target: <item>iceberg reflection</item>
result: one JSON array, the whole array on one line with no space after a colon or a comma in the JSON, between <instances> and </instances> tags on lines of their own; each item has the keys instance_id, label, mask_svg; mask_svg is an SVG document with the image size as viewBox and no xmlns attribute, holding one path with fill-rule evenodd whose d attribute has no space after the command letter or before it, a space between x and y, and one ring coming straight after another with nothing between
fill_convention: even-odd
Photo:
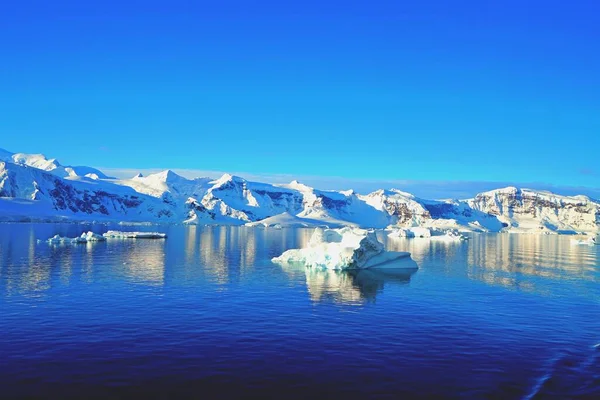
<instances>
[{"instance_id":1,"label":"iceberg reflection","mask_svg":"<svg viewBox=\"0 0 600 400\"><path fill-rule=\"evenodd\" d=\"M374 301L377 295L381 293L386 285L408 284L412 276L418 269L416 262L411 260L415 268L373 269L333 270L314 268L309 268L303 265L293 264L281 265L282 269L290 275L296 276L304 273L309 296L312 302L331 302L350 305L358 305Z\"/></svg>"}]
</instances>

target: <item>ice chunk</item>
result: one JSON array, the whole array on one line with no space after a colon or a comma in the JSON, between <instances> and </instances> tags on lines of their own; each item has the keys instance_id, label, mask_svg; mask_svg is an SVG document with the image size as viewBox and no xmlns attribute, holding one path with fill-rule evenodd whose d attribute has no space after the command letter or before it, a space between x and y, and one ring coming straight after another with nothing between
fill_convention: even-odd
<instances>
[{"instance_id":1,"label":"ice chunk","mask_svg":"<svg viewBox=\"0 0 600 400\"><path fill-rule=\"evenodd\" d=\"M587 239L578 240L580 239L573 239L571 240L571 244L576 245L596 245L598 244L595 237L591 237Z\"/></svg>"},{"instance_id":2,"label":"ice chunk","mask_svg":"<svg viewBox=\"0 0 600 400\"><path fill-rule=\"evenodd\" d=\"M101 241L105 241L107 239L101 235L88 231L89 232L82 233L81 236L73 238L63 237L57 234L51 238L47 240L47 243L54 244L70 243L73 244L93 242Z\"/></svg>"},{"instance_id":3,"label":"ice chunk","mask_svg":"<svg viewBox=\"0 0 600 400\"><path fill-rule=\"evenodd\" d=\"M410 253L404 252L385 252L383 245L377 239L375 232L355 228L348 227L339 229L326 229L316 228L308 243L307 248L288 250L278 257L273 258L273 262L281 264L297 263L313 267L332 269L356 269L378 267L391 267L393 261L404 258L410 258Z\"/></svg>"},{"instance_id":4,"label":"ice chunk","mask_svg":"<svg viewBox=\"0 0 600 400\"><path fill-rule=\"evenodd\" d=\"M416 227L411 227L409 228L398 228L388 235L390 237L397 237L416 238L414 237L421 238L429 238L432 236L432 232L430 228Z\"/></svg>"},{"instance_id":5,"label":"ice chunk","mask_svg":"<svg viewBox=\"0 0 600 400\"><path fill-rule=\"evenodd\" d=\"M123 239L130 238L143 239L163 239L167 237L166 233L151 232L128 232L110 230L103 234L103 238L116 238Z\"/></svg>"},{"instance_id":6,"label":"ice chunk","mask_svg":"<svg viewBox=\"0 0 600 400\"><path fill-rule=\"evenodd\" d=\"M445 234L436 236L431 236L431 239L447 241L451 242L468 240L468 237L462 234L456 230L448 230Z\"/></svg>"},{"instance_id":7,"label":"ice chunk","mask_svg":"<svg viewBox=\"0 0 600 400\"><path fill-rule=\"evenodd\" d=\"M69 243L73 244L82 243L87 243L87 239L80 237L70 238L61 236L57 234L47 240L47 243L54 244L58 244Z\"/></svg>"},{"instance_id":8,"label":"ice chunk","mask_svg":"<svg viewBox=\"0 0 600 400\"><path fill-rule=\"evenodd\" d=\"M427 238L435 240L450 241L448 242L467 240L468 236L462 235L457 229L434 229L418 227L412 227L408 228L398 228L392 231L387 237L396 238L400 237L405 238Z\"/></svg>"},{"instance_id":9,"label":"ice chunk","mask_svg":"<svg viewBox=\"0 0 600 400\"><path fill-rule=\"evenodd\" d=\"M405 228L400 228L393 230L389 235L388 233L388 237L395 238L400 238L398 237L406 238L410 238L414 237L413 233L409 229Z\"/></svg>"},{"instance_id":10,"label":"ice chunk","mask_svg":"<svg viewBox=\"0 0 600 400\"><path fill-rule=\"evenodd\" d=\"M94 233L90 231L86 232L88 233L83 233L80 237L80 239L84 239L88 242L106 241L105 237L99 234Z\"/></svg>"}]
</instances>

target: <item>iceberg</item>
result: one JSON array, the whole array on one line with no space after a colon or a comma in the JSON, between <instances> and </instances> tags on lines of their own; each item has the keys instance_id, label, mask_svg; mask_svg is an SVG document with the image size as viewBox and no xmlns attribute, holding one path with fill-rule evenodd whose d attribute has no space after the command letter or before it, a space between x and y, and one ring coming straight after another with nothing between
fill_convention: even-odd
<instances>
[{"instance_id":1,"label":"iceberg","mask_svg":"<svg viewBox=\"0 0 600 400\"><path fill-rule=\"evenodd\" d=\"M595 237L590 237L587 239L582 239L584 240L576 239L571 239L571 244L576 245L588 245L593 246L598 244Z\"/></svg>"},{"instance_id":2,"label":"iceberg","mask_svg":"<svg viewBox=\"0 0 600 400\"><path fill-rule=\"evenodd\" d=\"M164 239L168 236L164 233L154 232L127 232L110 230L103 234L103 238L111 238L126 239L130 238L141 239Z\"/></svg>"},{"instance_id":3,"label":"iceberg","mask_svg":"<svg viewBox=\"0 0 600 400\"><path fill-rule=\"evenodd\" d=\"M88 242L93 242L106 241L106 238L102 235L94 233L90 231L86 232L88 233L83 233L80 237L80 239L84 239Z\"/></svg>"},{"instance_id":4,"label":"iceberg","mask_svg":"<svg viewBox=\"0 0 600 400\"><path fill-rule=\"evenodd\" d=\"M288 250L278 257L273 258L272 261L279 264L303 264L310 267L314 267L337 270L352 269L383 268L415 268L415 264L398 262L404 259L411 260L409 252L389 252L384 250L383 244L378 241L375 232L351 227L346 227L339 229L328 229L316 228L305 248Z\"/></svg>"},{"instance_id":5,"label":"iceberg","mask_svg":"<svg viewBox=\"0 0 600 400\"><path fill-rule=\"evenodd\" d=\"M445 234L441 235L433 236L431 236L431 239L436 240L440 240L450 242L458 242L468 240L469 238L456 230L448 230Z\"/></svg>"},{"instance_id":6,"label":"iceberg","mask_svg":"<svg viewBox=\"0 0 600 400\"><path fill-rule=\"evenodd\" d=\"M397 228L387 235L391 238L426 238L430 239L450 242L468 240L468 237L462 234L456 229L434 229L419 227L412 227L408 228Z\"/></svg>"},{"instance_id":7,"label":"iceberg","mask_svg":"<svg viewBox=\"0 0 600 400\"><path fill-rule=\"evenodd\" d=\"M68 243L75 244L93 242L106 241L106 238L101 235L89 231L84 233L83 233L78 237L73 238L65 237L61 236L57 234L45 242L52 244L59 244Z\"/></svg>"},{"instance_id":8,"label":"iceberg","mask_svg":"<svg viewBox=\"0 0 600 400\"><path fill-rule=\"evenodd\" d=\"M388 235L388 237L395 237L416 238L429 238L433 235L431 229L422 227L413 227L409 228L398 228Z\"/></svg>"}]
</instances>

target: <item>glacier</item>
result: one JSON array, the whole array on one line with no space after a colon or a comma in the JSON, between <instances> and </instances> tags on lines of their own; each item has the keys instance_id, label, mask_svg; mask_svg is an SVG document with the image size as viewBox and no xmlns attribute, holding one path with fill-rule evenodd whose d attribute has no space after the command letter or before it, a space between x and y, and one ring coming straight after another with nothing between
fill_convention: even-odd
<instances>
[{"instance_id":1,"label":"glacier","mask_svg":"<svg viewBox=\"0 0 600 400\"><path fill-rule=\"evenodd\" d=\"M305 248L287 250L281 255L272 259L273 262L280 264L300 264L310 267L338 270L351 269L384 268L401 268L406 265L394 261L405 258L410 258L410 252L386 252L382 243L378 241L375 232L351 227L345 227L338 229L328 229L316 228ZM409 263L412 269L415 264Z\"/></svg>"},{"instance_id":2,"label":"glacier","mask_svg":"<svg viewBox=\"0 0 600 400\"><path fill-rule=\"evenodd\" d=\"M428 200L397 189L382 189L363 195L352 190L340 191L316 189L296 181L284 185L248 181L242 177L226 174L217 179L206 177L187 179L170 170L144 176L139 174L128 179L115 179L92 167L66 166L41 154L14 153L0 149L0 221L25 222L29 221L54 222L122 222L138 224L240 225L270 227L349 227L397 230L399 236L426 236L428 232L446 232L453 229L462 232L492 232L586 234L597 234L600 230L600 201L584 196L563 196L549 192L511 187L480 193L470 199Z\"/></svg>"}]
</instances>

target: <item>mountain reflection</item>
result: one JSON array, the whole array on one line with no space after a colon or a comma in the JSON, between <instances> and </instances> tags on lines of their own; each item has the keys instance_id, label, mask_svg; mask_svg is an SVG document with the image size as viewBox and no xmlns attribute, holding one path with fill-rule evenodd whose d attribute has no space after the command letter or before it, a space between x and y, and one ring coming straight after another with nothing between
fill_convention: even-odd
<instances>
[{"instance_id":1,"label":"mountain reflection","mask_svg":"<svg viewBox=\"0 0 600 400\"><path fill-rule=\"evenodd\" d=\"M138 283L154 285L163 285L165 277L165 240L147 240L144 242L137 242L133 244L126 242L122 243L123 247L127 246L123 253L127 255L124 257L123 270L124 274L130 279Z\"/></svg>"},{"instance_id":2,"label":"mountain reflection","mask_svg":"<svg viewBox=\"0 0 600 400\"><path fill-rule=\"evenodd\" d=\"M597 280L598 253L595 248L584 246L573 246L567 237L543 235L498 234L492 241L484 235L475 235L469 244L469 250L467 254L468 273L469 277L491 283L508 286L529 285L520 278L521 274L544 278L559 279Z\"/></svg>"},{"instance_id":3,"label":"mountain reflection","mask_svg":"<svg viewBox=\"0 0 600 400\"><path fill-rule=\"evenodd\" d=\"M206 226L197 228L197 234L193 227L186 228L186 238L194 234L194 239L186 239L186 243L192 241L197 245L186 245L186 259L192 259L198 254L198 261L205 273L218 283L224 284L236 281L252 273L256 266L258 260L268 260L289 248L300 247L308 240L313 231L298 229L284 229L280 230L267 228L220 226Z\"/></svg>"},{"instance_id":4,"label":"mountain reflection","mask_svg":"<svg viewBox=\"0 0 600 400\"><path fill-rule=\"evenodd\" d=\"M598 267L600 260L598 246L575 246L571 244L571 238L567 236L524 234L473 234L467 242L444 242L425 239L384 238L388 250L409 251L415 260L437 270L442 268L447 275L465 275L469 278L491 284L527 290L546 290L540 278L555 280L575 280L579 282L599 282Z\"/></svg>"},{"instance_id":5,"label":"mountain reflection","mask_svg":"<svg viewBox=\"0 0 600 400\"><path fill-rule=\"evenodd\" d=\"M122 282L153 286L196 286L212 282L224 287L255 280L265 284L282 285L282 280L295 281L306 287L311 301L357 304L373 301L389 286L409 283L414 271L365 270L341 272L294 266L278 267L269 260L289 249L304 247L312 234L313 229L281 229L216 226L168 226L168 240L114 240L99 243L50 245L37 242L57 234L74 237L89 228L77 225L28 224L7 224L0 226L0 292L9 295L43 296L54 288L93 282ZM560 291L561 287L553 283L570 280L585 294L592 285L600 282L600 246L573 246L569 236L510 234L473 234L468 241L455 243L418 239L390 239L380 233L380 237L389 251L408 251L420 268L420 282L429 280L431 276L470 279L494 285L539 292ZM103 226L96 230L110 228Z\"/></svg>"},{"instance_id":6,"label":"mountain reflection","mask_svg":"<svg viewBox=\"0 0 600 400\"><path fill-rule=\"evenodd\" d=\"M382 292L386 284L409 284L412 275L417 271L416 262L414 269L389 269L347 270L343 271L312 268L301 265L282 265L283 270L293 276L304 274L310 299L314 302L322 302L329 301L352 305L358 305L375 300L376 296Z\"/></svg>"}]
</instances>

